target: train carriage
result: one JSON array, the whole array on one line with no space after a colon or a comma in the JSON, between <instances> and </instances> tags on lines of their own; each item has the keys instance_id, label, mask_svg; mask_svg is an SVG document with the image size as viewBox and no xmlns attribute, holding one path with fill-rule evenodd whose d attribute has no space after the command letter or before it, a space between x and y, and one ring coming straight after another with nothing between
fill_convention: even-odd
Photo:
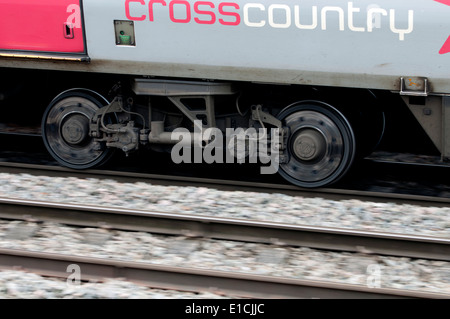
<instances>
[{"instance_id":1,"label":"train carriage","mask_svg":"<svg viewBox=\"0 0 450 319\"><path fill-rule=\"evenodd\" d=\"M51 155L62 165L79 169L90 168L106 162L115 148L130 153L143 147L170 146L193 146L204 150L217 145L219 131L227 136L220 143L236 157L242 147L238 142L230 146L227 131L232 130L232 141L242 140L243 157L249 156L249 145L266 137L265 149L273 167L287 180L301 187L319 187L334 183L346 174L356 159L369 153L380 142L386 127L386 113L402 105L419 123L443 161L450 157L450 0L376 1L326 1L298 0L260 1L125 0L0 0L0 106L6 110L13 107L15 92L27 95L27 104L18 106L23 117L30 116L42 104L42 136ZM243 137L236 133L238 128L245 129ZM38 94L27 94L38 86ZM210 129L214 134L197 134ZM42 74L50 74L43 81Z\"/></svg>"}]
</instances>

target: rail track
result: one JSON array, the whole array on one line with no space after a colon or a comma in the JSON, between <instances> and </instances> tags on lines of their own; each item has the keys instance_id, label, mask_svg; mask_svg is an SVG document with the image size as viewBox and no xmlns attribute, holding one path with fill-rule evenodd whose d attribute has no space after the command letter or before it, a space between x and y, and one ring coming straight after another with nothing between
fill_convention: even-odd
<instances>
[{"instance_id":1,"label":"rail track","mask_svg":"<svg viewBox=\"0 0 450 319\"><path fill-rule=\"evenodd\" d=\"M1 198L0 203L1 219L44 221L87 227L102 227L132 231L142 231L170 235L180 235L201 238L210 238L291 246L299 246L338 251L397 256L449 261L450 240L430 237L375 233L318 227L297 226L274 223L188 215L117 208L110 208ZM19 267L47 276L67 278L66 268L70 264L78 264L83 270L83 280L97 280L103 277L124 278L157 288L197 291L204 291L214 287L225 293L244 297L261 298L425 298L449 298L445 294L393 289L369 288L364 286L253 275L211 270L167 266L65 255L3 249L0 253L0 267L5 268Z\"/></svg>"},{"instance_id":2,"label":"rail track","mask_svg":"<svg viewBox=\"0 0 450 319\"><path fill-rule=\"evenodd\" d=\"M113 207L101 207L88 205L66 204L6 198L0 198L0 219L46 221L82 227L99 227L129 231L140 231L168 235L178 235L196 238L207 238L299 247L345 252L435 260L450 261L450 239L427 236L386 233L326 227L310 226L203 216ZM75 256L3 250L0 256L0 266L8 268L17 265L44 275L67 278L66 268L68 263L83 263L88 270L83 280L98 280L102 274L107 277L124 277L156 288L202 290L218 287L222 292L244 297L267 298L275 297L300 298L306 297L321 298L450 298L445 294L405 290L370 288L361 286L263 276L175 267L99 259ZM115 179L121 182L148 182L161 185L194 186L208 187L224 190L236 190L271 193L281 193L295 196L318 197L335 200L356 199L383 202L387 200L400 204L447 207L450 203L450 198L392 193L348 190L329 188L325 189L305 190L292 185L176 176L119 171L97 170L77 171L55 166L2 162L0 166L0 172L66 177L71 176L82 178Z\"/></svg>"},{"instance_id":3,"label":"rail track","mask_svg":"<svg viewBox=\"0 0 450 319\"><path fill-rule=\"evenodd\" d=\"M399 154L378 151L372 154L355 166L346 179L333 187L317 189L303 189L288 183L276 174L266 175L261 180L258 169L250 165L228 165L226 171L223 166L191 164L178 165L172 164L170 158L156 152L146 152L141 156L119 157L104 169L94 169L81 172L60 167L47 153L38 134L33 137L17 132L12 135L8 132L0 135L9 150L0 154L0 171L23 172L35 174L40 171L44 174L55 174L55 176L68 176L110 178L133 182L144 179L153 183L162 185L199 186L214 187L221 190L233 190L237 187L241 190L261 191L268 193L280 192L285 194L307 196L325 196L330 199L350 198L385 202L387 200L397 203L412 203L419 205L447 206L450 201L450 185L445 184L450 172L450 164L442 162L435 156L418 156L411 154ZM10 137L18 138L14 143L10 141Z\"/></svg>"},{"instance_id":4,"label":"rail track","mask_svg":"<svg viewBox=\"0 0 450 319\"><path fill-rule=\"evenodd\" d=\"M286 246L298 246L329 250L426 259L450 261L450 239L425 236L363 231L326 227L282 224L282 223L226 218L141 210L125 208L112 208L75 204L69 204L13 199L0 198L0 219L47 221L70 225L86 227L99 227L131 231L140 231L170 235L231 240Z\"/></svg>"},{"instance_id":5,"label":"rail track","mask_svg":"<svg viewBox=\"0 0 450 319\"><path fill-rule=\"evenodd\" d=\"M183 186L197 186L213 188L227 191L246 191L270 193L280 193L293 196L318 197L334 200L357 199L369 201L375 201L384 202L388 200L394 203L403 204L411 204L425 206L445 207L450 205L450 197L441 197L399 193L394 192L390 193L382 191L371 191L350 189L330 188L305 189L289 184L284 184L223 179L207 178L161 174L138 173L128 171L104 170L106 169L96 170L93 169L80 171L58 166L10 162L0 162L0 173L21 173L35 175L45 175L57 177L65 177L70 176L82 178L114 179L119 181L132 183L145 181L154 184L160 185Z\"/></svg>"},{"instance_id":6,"label":"rail track","mask_svg":"<svg viewBox=\"0 0 450 319\"><path fill-rule=\"evenodd\" d=\"M17 268L17 264L23 268L46 276L68 278L67 267L71 264L76 264L82 269L81 280L102 280L106 278L125 278L130 281L160 289L172 289L188 291L209 291L249 298L390 298L448 298L448 295L443 294L391 289L371 288L361 286L324 282L281 278L266 276L200 269L147 264L146 263L130 262L56 254L0 249L0 267L5 268Z\"/></svg>"}]
</instances>

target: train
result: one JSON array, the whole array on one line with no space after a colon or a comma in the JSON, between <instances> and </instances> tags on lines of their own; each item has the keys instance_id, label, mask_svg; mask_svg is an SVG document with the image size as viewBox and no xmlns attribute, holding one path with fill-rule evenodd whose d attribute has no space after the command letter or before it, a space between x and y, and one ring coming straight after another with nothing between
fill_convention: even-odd
<instances>
[{"instance_id":1,"label":"train","mask_svg":"<svg viewBox=\"0 0 450 319\"><path fill-rule=\"evenodd\" d=\"M39 118L44 145L59 164L76 169L86 169L105 164L116 149L127 154L146 148L175 152L174 160L189 161L193 151L196 162L220 160L225 151L233 159L243 161L254 153L266 155L256 159L267 164L291 184L307 188L322 187L334 184L347 174L356 161L373 151L385 137L390 114L396 112L395 126L402 128L402 119L411 116L444 162L450 158L450 0L362 0L358 1L270 0L38 0L0 0L0 105L4 119L11 113L23 118ZM414 143L412 130L404 135L405 142Z\"/></svg>"}]
</instances>

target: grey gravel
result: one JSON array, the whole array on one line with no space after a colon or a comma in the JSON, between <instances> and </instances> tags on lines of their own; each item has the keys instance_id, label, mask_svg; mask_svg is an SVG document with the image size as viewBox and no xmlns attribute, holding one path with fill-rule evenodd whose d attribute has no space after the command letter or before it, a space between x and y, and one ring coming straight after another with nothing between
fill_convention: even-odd
<instances>
[{"instance_id":1,"label":"grey gravel","mask_svg":"<svg viewBox=\"0 0 450 319\"><path fill-rule=\"evenodd\" d=\"M232 296L226 296L209 292L195 293L158 289L153 289L124 280L106 280L102 283L96 282L92 282L75 284L64 280L45 278L36 274L27 272L10 270L11 271L0 271L0 299L151 299L213 299L232 298Z\"/></svg>"},{"instance_id":2,"label":"grey gravel","mask_svg":"<svg viewBox=\"0 0 450 319\"><path fill-rule=\"evenodd\" d=\"M19 221L0 221L0 231L26 227L39 227L28 239L12 239L0 232L0 247L72 255L149 263L154 264L246 273L278 277L335 282L382 288L397 288L450 294L450 262L370 255L355 253L344 253L324 251L301 247L286 247L271 245L220 240L158 235L142 232L132 232L94 228L79 228L48 222L38 224L33 222ZM85 241L86 234L93 236L97 234L104 235L108 233L108 239L102 244Z\"/></svg>"},{"instance_id":3,"label":"grey gravel","mask_svg":"<svg viewBox=\"0 0 450 319\"><path fill-rule=\"evenodd\" d=\"M384 288L393 288L437 292L450 294L450 263L446 262L322 251L301 247L288 247L217 240L206 240L175 236L170 237L139 232L129 232L95 228L79 228L51 223L39 223L19 221L0 221L0 247L22 249L142 262L183 267L187 266L200 268L312 280L321 280ZM58 178L20 174L0 174L0 196L98 205L127 207L141 209L193 214L273 221L285 223L324 226L402 233L409 233L445 237L450 237L450 208L426 207L367 202L356 200L342 201L297 197L280 194L220 191L207 188L163 186L151 185L143 182L131 184L107 180L69 178ZM55 288L43 278L27 279L29 274L0 272L0 298L152 298L151 292L143 292L128 282L112 283L122 288L106 288L105 284L96 283L96 288L87 284L84 290L73 291L67 288ZM195 295L201 298L214 298L223 296L209 295Z\"/></svg>"},{"instance_id":4,"label":"grey gravel","mask_svg":"<svg viewBox=\"0 0 450 319\"><path fill-rule=\"evenodd\" d=\"M67 178L0 173L0 196L59 202L65 202L162 211L178 213L272 221L284 223L334 227L408 234L419 234L450 238L450 207L424 207L412 205L398 205L391 203L380 203L356 200L333 201L321 198L309 198L280 194L234 191L222 191L201 187L183 187L152 185L144 182L132 183L121 183L113 180L83 179L71 177Z\"/></svg>"}]
</instances>

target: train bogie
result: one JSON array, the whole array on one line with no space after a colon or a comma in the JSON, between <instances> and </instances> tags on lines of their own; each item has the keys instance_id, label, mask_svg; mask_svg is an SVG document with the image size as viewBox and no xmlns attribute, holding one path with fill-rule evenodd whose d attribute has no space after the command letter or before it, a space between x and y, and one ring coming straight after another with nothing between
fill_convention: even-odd
<instances>
[{"instance_id":1,"label":"train bogie","mask_svg":"<svg viewBox=\"0 0 450 319\"><path fill-rule=\"evenodd\" d=\"M450 158L450 81L448 69L450 56L449 25L450 1L379 1L376 5L368 0L356 2L342 0L319 4L311 0L299 2L261 0L257 2L238 1L148 0L45 0L40 7L30 0L0 1L0 66L6 75L17 69L47 71L63 80L50 80L50 87L54 95L47 103L42 122L42 134L48 150L61 164L74 168L88 168L104 163L116 148L128 154L143 148L160 148L163 144L171 151L175 162L188 160L187 150L194 149L194 160L203 162L252 161L266 163L265 173L278 172L290 182L303 187L317 187L334 183L344 176L355 160L371 152L380 141L386 129L386 115L400 105L413 114L444 159ZM41 16L42 24L35 23L37 13ZM9 92L7 84L0 91Z\"/></svg>"}]
</instances>

